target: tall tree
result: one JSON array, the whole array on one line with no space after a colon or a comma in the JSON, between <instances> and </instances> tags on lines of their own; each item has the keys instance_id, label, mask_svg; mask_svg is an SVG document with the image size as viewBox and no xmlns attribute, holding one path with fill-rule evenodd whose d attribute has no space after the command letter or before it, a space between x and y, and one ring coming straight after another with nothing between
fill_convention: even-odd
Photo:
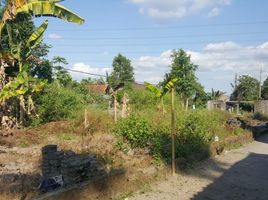
<instances>
[{"instance_id":1,"label":"tall tree","mask_svg":"<svg viewBox=\"0 0 268 200\"><path fill-rule=\"evenodd\" d=\"M58 56L56 58L55 56L52 60L54 71L54 79L58 81L61 85L66 86L72 82L72 78L68 71L64 69L64 66L68 64L67 60L65 58Z\"/></svg>"},{"instance_id":2,"label":"tall tree","mask_svg":"<svg viewBox=\"0 0 268 200\"><path fill-rule=\"evenodd\" d=\"M268 77L267 77L262 86L262 98L266 100L268 100Z\"/></svg>"},{"instance_id":3,"label":"tall tree","mask_svg":"<svg viewBox=\"0 0 268 200\"><path fill-rule=\"evenodd\" d=\"M241 75L243 76L239 76L237 80L235 81L236 83L230 85L233 87L233 91L230 98L232 99L230 100L243 101L250 101L257 100L259 95L258 93L259 85L259 81L255 78L252 77L248 75Z\"/></svg>"},{"instance_id":4,"label":"tall tree","mask_svg":"<svg viewBox=\"0 0 268 200\"><path fill-rule=\"evenodd\" d=\"M172 58L171 71L170 73L166 74L164 82L164 84L168 82L168 81L172 79L177 78L178 80L175 85L175 90L181 97L184 103L184 106L186 110L188 109L189 99L195 95L197 88L199 85L197 81L197 79L195 75L195 72L198 67L198 66L192 63L191 60L191 56L187 54L184 50L180 49L181 50L173 50L171 57Z\"/></svg>"},{"instance_id":5,"label":"tall tree","mask_svg":"<svg viewBox=\"0 0 268 200\"><path fill-rule=\"evenodd\" d=\"M117 54L119 55L114 58L112 66L113 66L113 70L110 77L109 78L109 83L110 83L112 87L114 87L120 83L124 83L125 85L129 85L129 84L134 82L135 81L134 74L134 70L131 64L131 61L124 56L120 54Z\"/></svg>"}]
</instances>

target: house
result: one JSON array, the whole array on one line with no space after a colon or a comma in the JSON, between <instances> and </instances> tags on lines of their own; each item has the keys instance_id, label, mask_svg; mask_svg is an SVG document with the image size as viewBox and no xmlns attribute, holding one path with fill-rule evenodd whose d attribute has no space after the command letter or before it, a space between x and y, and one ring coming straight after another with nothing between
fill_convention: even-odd
<instances>
[{"instance_id":1,"label":"house","mask_svg":"<svg viewBox=\"0 0 268 200\"><path fill-rule=\"evenodd\" d=\"M105 94L106 92L106 90L108 86L108 84L88 84L87 87L89 91L94 92L100 94ZM141 90L145 89L145 85L143 84L137 83L133 83L132 86L133 89L139 89Z\"/></svg>"},{"instance_id":2,"label":"house","mask_svg":"<svg viewBox=\"0 0 268 200\"><path fill-rule=\"evenodd\" d=\"M106 90L108 86L108 84L88 84L87 87L89 91L100 94L105 94Z\"/></svg>"}]
</instances>

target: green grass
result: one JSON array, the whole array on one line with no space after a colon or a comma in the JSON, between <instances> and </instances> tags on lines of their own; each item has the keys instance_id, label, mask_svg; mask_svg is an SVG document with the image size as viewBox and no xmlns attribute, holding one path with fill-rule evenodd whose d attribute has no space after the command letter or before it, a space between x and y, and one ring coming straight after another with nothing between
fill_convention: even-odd
<instances>
[{"instance_id":1,"label":"green grass","mask_svg":"<svg viewBox=\"0 0 268 200\"><path fill-rule=\"evenodd\" d=\"M124 193L113 199L114 200L124 200L128 198L128 197L132 197L134 195L133 191L128 192Z\"/></svg>"},{"instance_id":2,"label":"green grass","mask_svg":"<svg viewBox=\"0 0 268 200\"><path fill-rule=\"evenodd\" d=\"M58 134L57 137L59 140L70 141L71 141L75 140L79 137L71 133L61 133L63 134Z\"/></svg>"}]
</instances>

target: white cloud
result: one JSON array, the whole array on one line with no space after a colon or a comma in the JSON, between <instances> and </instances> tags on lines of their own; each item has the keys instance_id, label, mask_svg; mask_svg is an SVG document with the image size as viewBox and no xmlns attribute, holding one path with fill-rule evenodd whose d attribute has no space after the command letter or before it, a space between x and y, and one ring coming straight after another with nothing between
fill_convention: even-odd
<instances>
[{"instance_id":1,"label":"white cloud","mask_svg":"<svg viewBox=\"0 0 268 200\"><path fill-rule=\"evenodd\" d=\"M192 51L186 50L187 53L191 55L191 61L199 66L197 73L197 75L201 83L205 86L207 91L211 91L211 88L218 89L230 93L231 89L230 84L233 80L235 74L241 75L246 74L259 78L259 72L261 65L266 72L263 75L263 79L268 76L268 42L253 46L247 46L236 43L232 41L227 41L225 42L208 44L199 51ZM147 81L153 83L157 83L162 80L165 74L170 71L171 58L170 57L172 50L167 50L156 56L150 56L146 55L131 59L135 74L135 79L139 82ZM81 62L73 65L71 69L86 72L105 75L107 71L111 73L111 68L105 67L93 67L87 64ZM72 72L71 73L74 79L78 80L89 77L88 75Z\"/></svg>"},{"instance_id":2,"label":"white cloud","mask_svg":"<svg viewBox=\"0 0 268 200\"><path fill-rule=\"evenodd\" d=\"M129 2L130 2L139 6L140 6L139 11L142 15L146 15L156 20L161 21L176 19L182 18L184 17L193 15L198 14L202 12L208 12L208 16L211 17L216 16L220 14L220 7L230 5L232 0L129 0Z\"/></svg>"},{"instance_id":3,"label":"white cloud","mask_svg":"<svg viewBox=\"0 0 268 200\"><path fill-rule=\"evenodd\" d=\"M220 13L221 12L219 8L216 7L212 9L211 10L208 14L208 16L209 18L214 17L219 15Z\"/></svg>"},{"instance_id":4,"label":"white cloud","mask_svg":"<svg viewBox=\"0 0 268 200\"><path fill-rule=\"evenodd\" d=\"M267 62L268 64L268 42L261 44L258 46L243 46L231 41L226 42L218 43L212 43L205 46L202 50L198 51L187 51L187 53L191 55L191 61L199 66L198 71L199 79L205 81L207 79L216 81L219 83L221 82L223 86L228 88L230 85L230 81L236 72L240 75L245 74L249 74L253 76L258 77L259 71L261 66L263 66L263 69L268 69ZM153 82L151 83L156 83L163 79L165 73L170 71L169 67L171 62L170 56L172 51L170 50L164 52L158 56L143 56L132 60L135 71L137 81L143 81L145 80ZM212 85L204 85L210 89L214 86ZM264 73L264 78L266 78Z\"/></svg>"},{"instance_id":5,"label":"white cloud","mask_svg":"<svg viewBox=\"0 0 268 200\"><path fill-rule=\"evenodd\" d=\"M111 69L112 68L104 67L91 67L91 66L81 62L82 63L76 63L72 66L71 70L73 70L85 72L95 74L106 75L106 72L110 73ZM84 78L90 77L95 78L99 78L96 76L91 76L87 74L84 74L76 72L71 72L72 77L76 80L80 80Z\"/></svg>"},{"instance_id":6,"label":"white cloud","mask_svg":"<svg viewBox=\"0 0 268 200\"><path fill-rule=\"evenodd\" d=\"M62 39L62 36L54 33L52 33L48 35L48 38L51 39L55 40L60 39Z\"/></svg>"}]
</instances>

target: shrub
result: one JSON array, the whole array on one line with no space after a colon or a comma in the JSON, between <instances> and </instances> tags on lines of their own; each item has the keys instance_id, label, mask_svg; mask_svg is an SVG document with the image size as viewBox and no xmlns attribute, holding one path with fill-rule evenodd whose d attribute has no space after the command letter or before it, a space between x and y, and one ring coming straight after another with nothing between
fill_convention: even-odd
<instances>
[{"instance_id":1,"label":"shrub","mask_svg":"<svg viewBox=\"0 0 268 200\"><path fill-rule=\"evenodd\" d=\"M132 147L143 147L147 146L149 140L152 134L152 130L151 126L148 121L144 119L134 115L132 115L127 118L118 121L113 131L116 135L121 136L129 142Z\"/></svg>"},{"instance_id":2,"label":"shrub","mask_svg":"<svg viewBox=\"0 0 268 200\"><path fill-rule=\"evenodd\" d=\"M39 117L40 122L43 123L69 118L73 117L74 112L80 110L83 106L84 99L82 95L73 90L71 90L67 88L62 87L55 83L46 86L43 92L37 95L34 99L37 110Z\"/></svg>"},{"instance_id":3,"label":"shrub","mask_svg":"<svg viewBox=\"0 0 268 200\"><path fill-rule=\"evenodd\" d=\"M222 132L228 132L225 128L225 121L230 117L228 113L223 112L219 111L212 112L205 110L197 110L193 111L190 111L186 113L183 112L177 113L176 122L176 131L177 133L175 141L176 149L176 157L179 163L177 164L184 167L192 164L193 162L204 159L208 157L210 152L209 150L209 146L215 135L223 136ZM152 137L152 146L151 150L153 157L159 160L163 160L169 162L171 161L171 140L170 133L171 133L169 120L168 119L162 122L154 123L154 133ZM163 117L167 118L168 116L164 115Z\"/></svg>"}]
</instances>

